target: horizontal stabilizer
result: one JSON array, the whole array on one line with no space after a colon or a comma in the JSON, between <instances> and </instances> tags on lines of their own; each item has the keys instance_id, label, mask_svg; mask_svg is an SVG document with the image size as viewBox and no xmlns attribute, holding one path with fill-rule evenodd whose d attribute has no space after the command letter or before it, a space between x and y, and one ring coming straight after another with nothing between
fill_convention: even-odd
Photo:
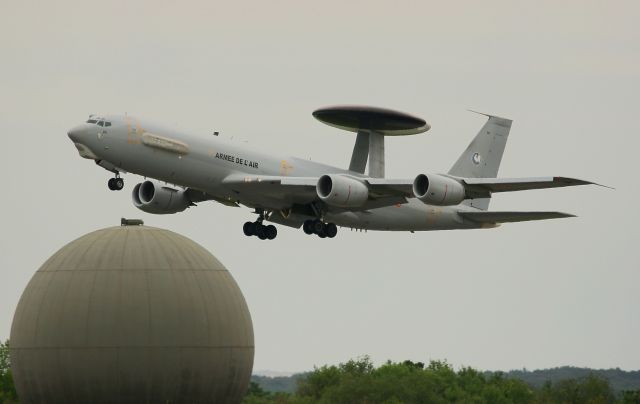
<instances>
[{"instance_id":1,"label":"horizontal stabilizer","mask_svg":"<svg viewBox=\"0 0 640 404\"><path fill-rule=\"evenodd\" d=\"M459 212L460 216L467 219L481 223L500 223L515 222L539 220L575 217L575 215L559 212L514 212L506 211L502 212L498 211L480 211L478 212Z\"/></svg>"},{"instance_id":2,"label":"horizontal stabilizer","mask_svg":"<svg viewBox=\"0 0 640 404\"><path fill-rule=\"evenodd\" d=\"M592 182L566 177L535 177L531 178L465 178L461 180L466 184L467 197L474 198L489 197L491 193L502 192L507 192L540 189L595 184L593 185L599 185Z\"/></svg>"}]
</instances>

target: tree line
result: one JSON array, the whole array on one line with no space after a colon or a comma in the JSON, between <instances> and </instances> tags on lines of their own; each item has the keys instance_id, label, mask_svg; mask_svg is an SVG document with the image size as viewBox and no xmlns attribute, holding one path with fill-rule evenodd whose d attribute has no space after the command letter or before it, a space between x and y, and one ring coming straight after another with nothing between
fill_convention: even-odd
<instances>
[{"instance_id":1,"label":"tree line","mask_svg":"<svg viewBox=\"0 0 640 404\"><path fill-rule=\"evenodd\" d=\"M307 374L296 376L294 391L269 392L253 380L243 403L248 404L279 403L286 404L328 403L363 404L382 403L386 404L407 403L476 403L507 404L516 403L543 404L560 403L621 404L640 403L640 390L627 390L616 393L606 378L595 373L589 373L580 377L550 380L536 386L502 372L482 372L469 367L464 367L457 371L449 364L443 361L432 361L427 364L412 361L396 362L390 361L376 368L367 356L334 366L322 366Z\"/></svg>"},{"instance_id":2,"label":"tree line","mask_svg":"<svg viewBox=\"0 0 640 404\"><path fill-rule=\"evenodd\" d=\"M389 361L376 368L368 357L363 357L334 366L322 366L308 373L297 375L291 378L280 378L280 387L291 391L268 391L253 379L243 404L266 404L270 403L289 404L329 403L344 404L450 403L533 404L569 403L612 404L640 404L640 389L616 392L606 377L592 372L576 377L561 378L540 383L528 383L521 379L501 372L482 372L466 366L456 371L450 364L443 361L432 361L427 364L412 361L396 362ZM8 341L0 344L0 404L15 404L19 402L11 373ZM556 372L566 376L567 368ZM539 375L535 372L517 371L522 373Z\"/></svg>"},{"instance_id":3,"label":"tree line","mask_svg":"<svg viewBox=\"0 0 640 404\"><path fill-rule=\"evenodd\" d=\"M567 366L537 370L512 370L502 373L507 377L521 380L535 388L541 388L547 382L556 382L567 379L582 379L592 374L602 377L608 380L612 388L616 394L629 390L640 390L640 370L636 371L625 371L618 368L612 369L598 369L582 368ZM307 376L308 372L298 373L289 376L271 376L253 375L251 380L258 384L262 389L268 392L282 392L293 393L296 389L298 380ZM485 371L485 376L489 377L496 372Z\"/></svg>"}]
</instances>

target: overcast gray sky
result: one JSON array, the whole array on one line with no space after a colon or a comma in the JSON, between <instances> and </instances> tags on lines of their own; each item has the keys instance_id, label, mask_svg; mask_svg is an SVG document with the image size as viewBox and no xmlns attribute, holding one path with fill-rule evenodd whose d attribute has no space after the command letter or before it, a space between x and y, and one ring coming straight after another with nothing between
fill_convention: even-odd
<instances>
[{"instance_id":1,"label":"overcast gray sky","mask_svg":"<svg viewBox=\"0 0 640 404\"><path fill-rule=\"evenodd\" d=\"M180 232L208 248L229 268L246 296L253 318L256 344L255 369L298 371L368 353L375 361L447 359L456 366L467 365L485 369L538 368L565 365L640 369L640 283L638 186L640 63L640 7L638 1L460 1L360 1L178 2L3 1L0 17L0 131L3 141L1 165L4 183L0 227L0 339L8 338L16 302L35 270L62 245L92 230L118 224L121 216L143 218L147 224ZM387 176L410 178L423 171L446 172L484 122L484 117L466 112L467 107L515 119L499 175L504 176L566 175L616 186L616 191L594 187L536 191L495 196L491 210L557 210L575 213L580 218L506 225L492 230L410 233L353 233L342 230L334 240L323 240L283 227L276 242L243 237L241 223L254 217L248 209L232 209L210 202L178 215L154 216L139 211L131 204L130 191L139 178L128 174L125 192L107 191L107 172L80 158L65 132L92 113L128 113L207 134L214 130L265 148L341 166L347 166L354 137L313 120L311 112L319 106L358 102L402 110L425 118L433 127L427 134L387 141Z\"/></svg>"}]
</instances>

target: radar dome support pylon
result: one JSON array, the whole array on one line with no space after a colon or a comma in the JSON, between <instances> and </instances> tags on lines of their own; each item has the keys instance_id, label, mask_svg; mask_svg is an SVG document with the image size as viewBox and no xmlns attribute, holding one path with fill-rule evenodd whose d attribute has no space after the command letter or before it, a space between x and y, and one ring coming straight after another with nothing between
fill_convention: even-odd
<instances>
[{"instance_id":1,"label":"radar dome support pylon","mask_svg":"<svg viewBox=\"0 0 640 404\"><path fill-rule=\"evenodd\" d=\"M357 133L349 167L348 170L364 174L368 161L369 170L368 175L375 178L384 178L385 172L385 149L384 145L386 136L395 136L412 135L425 132L430 129L430 125L424 120L405 113L387 109L366 106L348 105L321 108L313 112L313 117L326 124L341 129Z\"/></svg>"},{"instance_id":2,"label":"radar dome support pylon","mask_svg":"<svg viewBox=\"0 0 640 404\"><path fill-rule=\"evenodd\" d=\"M369 151L369 132L362 130L357 133L356 139L353 150L349 167L349 170L355 172L364 173L366 167Z\"/></svg>"}]
</instances>

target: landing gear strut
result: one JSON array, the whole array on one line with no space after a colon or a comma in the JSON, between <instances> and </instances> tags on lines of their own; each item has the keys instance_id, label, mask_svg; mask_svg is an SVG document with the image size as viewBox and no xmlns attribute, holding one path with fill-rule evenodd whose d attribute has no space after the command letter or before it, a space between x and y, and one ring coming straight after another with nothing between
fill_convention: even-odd
<instances>
[{"instance_id":1,"label":"landing gear strut","mask_svg":"<svg viewBox=\"0 0 640 404\"><path fill-rule=\"evenodd\" d=\"M263 210L257 210L256 211L259 215L258 219L254 222L248 222L244 223L243 227L243 231L246 236L257 236L259 239L264 240L266 239L271 240L275 239L277 235L277 228L273 225L264 225L263 222L265 218L265 214Z\"/></svg>"},{"instance_id":2,"label":"landing gear strut","mask_svg":"<svg viewBox=\"0 0 640 404\"><path fill-rule=\"evenodd\" d=\"M337 232L337 226L333 223L323 223L322 221L315 219L317 220L306 220L303 224L303 230L307 235L315 234L322 238L332 238L336 236Z\"/></svg>"},{"instance_id":3,"label":"landing gear strut","mask_svg":"<svg viewBox=\"0 0 640 404\"><path fill-rule=\"evenodd\" d=\"M108 181L108 188L113 191L118 191L123 189L124 187L124 180L120 177L119 173L116 173L116 175L114 178L110 178Z\"/></svg>"}]
</instances>

